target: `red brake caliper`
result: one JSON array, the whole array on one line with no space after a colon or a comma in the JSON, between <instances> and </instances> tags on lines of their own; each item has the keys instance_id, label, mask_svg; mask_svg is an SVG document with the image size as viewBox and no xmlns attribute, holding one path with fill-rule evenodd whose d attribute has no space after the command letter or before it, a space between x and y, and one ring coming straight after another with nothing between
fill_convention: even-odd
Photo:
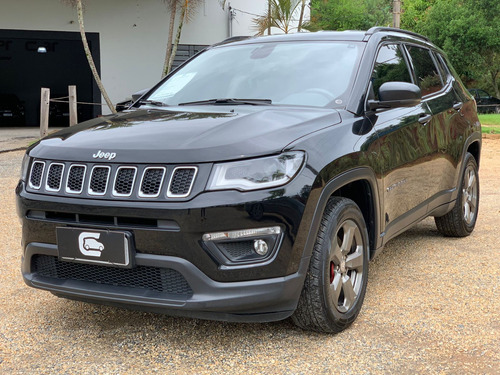
<instances>
[{"instance_id":1,"label":"red brake caliper","mask_svg":"<svg viewBox=\"0 0 500 375\"><path fill-rule=\"evenodd\" d=\"M335 266L333 262L330 262L330 284L332 284L334 279L335 273Z\"/></svg>"}]
</instances>

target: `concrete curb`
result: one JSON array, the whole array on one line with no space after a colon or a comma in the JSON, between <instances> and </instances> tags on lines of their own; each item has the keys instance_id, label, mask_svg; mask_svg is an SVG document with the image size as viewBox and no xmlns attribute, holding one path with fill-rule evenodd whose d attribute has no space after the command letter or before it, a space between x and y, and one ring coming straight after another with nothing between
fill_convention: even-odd
<instances>
[{"instance_id":1,"label":"concrete curb","mask_svg":"<svg viewBox=\"0 0 500 375\"><path fill-rule=\"evenodd\" d=\"M4 150L0 150L0 154L12 152L25 150L30 146L25 146L27 147L22 147L11 149Z\"/></svg>"}]
</instances>

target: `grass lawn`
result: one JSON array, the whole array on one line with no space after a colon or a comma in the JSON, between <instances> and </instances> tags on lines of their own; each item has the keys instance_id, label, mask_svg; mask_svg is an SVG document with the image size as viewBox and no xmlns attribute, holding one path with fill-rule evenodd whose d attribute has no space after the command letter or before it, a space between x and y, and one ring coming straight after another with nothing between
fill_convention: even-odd
<instances>
[{"instance_id":1,"label":"grass lawn","mask_svg":"<svg viewBox=\"0 0 500 375\"><path fill-rule=\"evenodd\" d=\"M500 114L479 114L479 119L482 125L482 129L483 133L496 134L500 134Z\"/></svg>"},{"instance_id":2,"label":"grass lawn","mask_svg":"<svg viewBox=\"0 0 500 375\"><path fill-rule=\"evenodd\" d=\"M493 125L500 126L500 114L479 114L479 119L482 125Z\"/></svg>"}]
</instances>

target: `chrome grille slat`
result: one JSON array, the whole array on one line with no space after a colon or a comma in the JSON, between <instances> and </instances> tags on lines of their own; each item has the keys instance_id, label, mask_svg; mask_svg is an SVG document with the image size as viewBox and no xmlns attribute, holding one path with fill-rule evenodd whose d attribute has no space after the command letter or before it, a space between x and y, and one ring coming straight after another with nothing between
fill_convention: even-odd
<instances>
[{"instance_id":1,"label":"chrome grille slat","mask_svg":"<svg viewBox=\"0 0 500 375\"><path fill-rule=\"evenodd\" d=\"M114 163L82 163L67 161L68 162L35 159L32 163L27 183L28 191L64 196L93 197L103 199L121 198L159 200L164 200L186 198L192 194L198 172L198 166L146 165L142 164L134 165L122 165ZM199 184L198 189L202 188Z\"/></svg>"},{"instance_id":2,"label":"chrome grille slat","mask_svg":"<svg viewBox=\"0 0 500 375\"><path fill-rule=\"evenodd\" d=\"M141 197L149 197L151 198L159 196L163 182L166 171L166 167L149 167L144 170L140 186L139 195Z\"/></svg>"},{"instance_id":3,"label":"chrome grille slat","mask_svg":"<svg viewBox=\"0 0 500 375\"><path fill-rule=\"evenodd\" d=\"M115 179L113 191L113 195L118 196L130 196L134 187L137 170L137 168L135 167L122 166L117 169L115 176Z\"/></svg>"},{"instance_id":4,"label":"chrome grille slat","mask_svg":"<svg viewBox=\"0 0 500 375\"><path fill-rule=\"evenodd\" d=\"M193 183L197 173L197 167L176 167L173 172L170 180L167 193L167 197L178 198L183 198L189 196L192 188Z\"/></svg>"},{"instance_id":5,"label":"chrome grille slat","mask_svg":"<svg viewBox=\"0 0 500 375\"><path fill-rule=\"evenodd\" d=\"M90 179L88 191L89 195L105 195L107 190L108 182L109 177L111 168L108 166L94 166L92 169Z\"/></svg>"},{"instance_id":6,"label":"chrome grille slat","mask_svg":"<svg viewBox=\"0 0 500 375\"><path fill-rule=\"evenodd\" d=\"M69 167L68 175L66 182L66 192L73 194L81 194L83 190L86 172L86 165L74 164Z\"/></svg>"},{"instance_id":7,"label":"chrome grille slat","mask_svg":"<svg viewBox=\"0 0 500 375\"><path fill-rule=\"evenodd\" d=\"M30 173L29 186L34 189L40 189L42 181L43 174L45 167L45 163L40 161L35 161L32 166L31 169Z\"/></svg>"},{"instance_id":8,"label":"chrome grille slat","mask_svg":"<svg viewBox=\"0 0 500 375\"><path fill-rule=\"evenodd\" d=\"M64 164L60 163L51 163L48 169L46 180L46 184L45 188L47 191L56 192L61 189L62 182L62 178L64 171Z\"/></svg>"}]
</instances>

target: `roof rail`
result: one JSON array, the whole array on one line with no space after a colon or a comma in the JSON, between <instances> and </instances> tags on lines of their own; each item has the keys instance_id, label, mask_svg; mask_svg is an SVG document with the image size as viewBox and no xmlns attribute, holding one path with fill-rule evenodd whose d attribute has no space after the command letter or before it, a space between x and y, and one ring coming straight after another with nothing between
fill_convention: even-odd
<instances>
[{"instance_id":1,"label":"roof rail","mask_svg":"<svg viewBox=\"0 0 500 375\"><path fill-rule=\"evenodd\" d=\"M232 36L234 37L230 37L220 42L214 44L211 46L218 46L230 43L248 39L253 38L252 36Z\"/></svg>"},{"instance_id":2,"label":"roof rail","mask_svg":"<svg viewBox=\"0 0 500 375\"><path fill-rule=\"evenodd\" d=\"M365 36L368 38L372 35L378 32L398 32L406 34L413 36L418 37L427 41L430 42L430 39L420 34L406 30L397 28L387 27L381 27L377 26L370 28L367 32L366 30Z\"/></svg>"}]
</instances>

